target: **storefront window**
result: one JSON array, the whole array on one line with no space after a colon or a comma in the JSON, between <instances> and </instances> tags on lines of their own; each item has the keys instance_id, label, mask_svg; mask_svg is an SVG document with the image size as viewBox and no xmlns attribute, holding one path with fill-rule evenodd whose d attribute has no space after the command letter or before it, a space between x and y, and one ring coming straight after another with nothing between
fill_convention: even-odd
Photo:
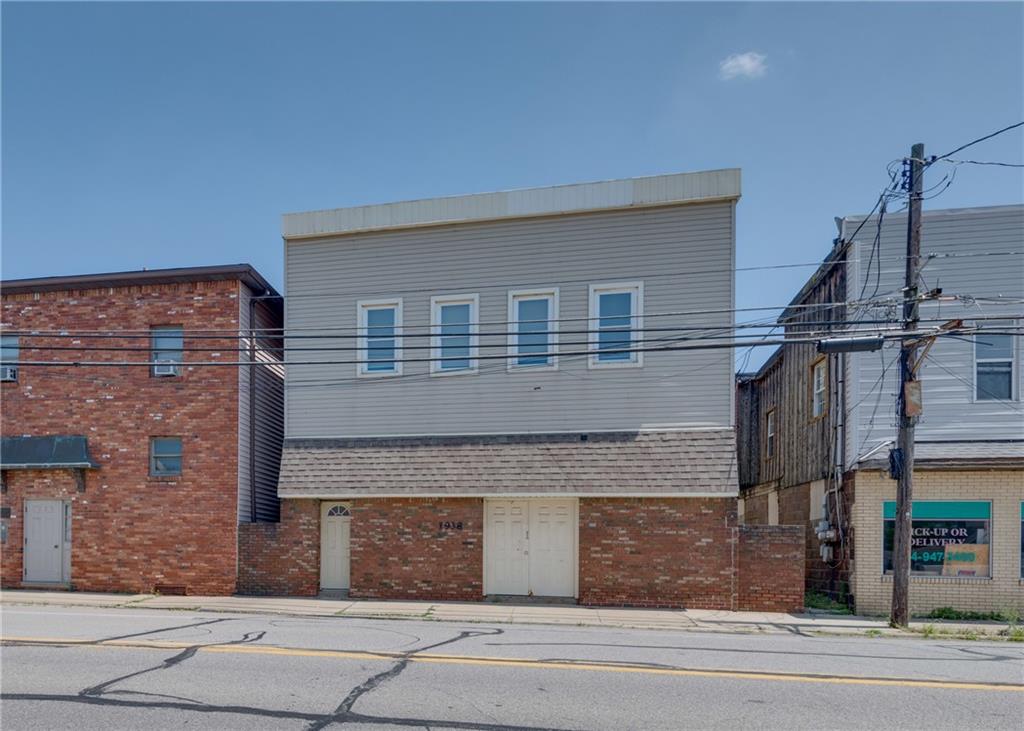
<instances>
[{"instance_id":1,"label":"storefront window","mask_svg":"<svg viewBox=\"0 0 1024 731\"><path fill-rule=\"evenodd\" d=\"M912 510L911 571L913 575L953 577L990 577L991 503L978 501L914 501ZM886 501L884 505L883 567L886 574L892 573L892 565L896 507L895 501Z\"/></svg>"}]
</instances>

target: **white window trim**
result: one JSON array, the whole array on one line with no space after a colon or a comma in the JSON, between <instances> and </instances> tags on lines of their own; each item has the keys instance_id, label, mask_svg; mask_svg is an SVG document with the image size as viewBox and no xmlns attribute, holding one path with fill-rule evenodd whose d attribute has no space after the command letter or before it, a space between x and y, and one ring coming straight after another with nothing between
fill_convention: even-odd
<instances>
[{"instance_id":1,"label":"white window trim","mask_svg":"<svg viewBox=\"0 0 1024 731\"><path fill-rule=\"evenodd\" d=\"M765 460L769 460L774 459L777 445L777 436L776 409L772 406L765 414Z\"/></svg>"},{"instance_id":2,"label":"white window trim","mask_svg":"<svg viewBox=\"0 0 1024 731\"><path fill-rule=\"evenodd\" d=\"M530 289L508 290L508 348L507 371L512 372L530 372L558 370L558 349L559 287L543 289ZM538 299L547 298L549 302L549 321L548 325L550 348L550 361L547 365L531 364L520 365L516 362L519 356L518 347L518 320L516 308L516 302L521 299Z\"/></svg>"},{"instance_id":3,"label":"white window trim","mask_svg":"<svg viewBox=\"0 0 1024 731\"><path fill-rule=\"evenodd\" d=\"M644 286L642 281L589 284L589 313L587 330L591 331L588 338L590 354L588 358L588 369L638 368L643 366L643 352L630 353L636 358L626 361L616 361L600 362L596 352L599 340L598 333L600 320L598 302L599 295L627 291L633 293L632 302L632 319L634 331L643 331L643 314ZM636 332L632 348L642 348L644 340L642 332Z\"/></svg>"},{"instance_id":4,"label":"white window trim","mask_svg":"<svg viewBox=\"0 0 1024 731\"><path fill-rule=\"evenodd\" d=\"M1011 338L1011 395L1010 399L978 399L978 364L988 362L1005 362L1004 358L984 358L979 360L977 356L977 338L980 336L976 334L971 342L972 360L971 395L971 403L999 403L1014 402L1020 399L1018 384L1019 353L1018 346L1018 338ZM1017 325L1017 321L1009 318L1006 322L1006 327L1012 328ZM975 323L979 325L986 325L993 327L999 324L990 321L983 323Z\"/></svg>"},{"instance_id":5,"label":"white window trim","mask_svg":"<svg viewBox=\"0 0 1024 731\"><path fill-rule=\"evenodd\" d=\"M403 320L403 298L363 299L357 301L358 342L355 360L359 361L356 366L357 376L361 378L381 378L401 376L403 369L401 340ZM367 311L374 309L386 309L394 307L395 313L395 369L391 371L374 371L368 370L368 326Z\"/></svg>"},{"instance_id":6,"label":"white window trim","mask_svg":"<svg viewBox=\"0 0 1024 731\"><path fill-rule=\"evenodd\" d=\"M826 414L828 406L828 360L826 356L812 363L811 370L811 420L823 418ZM819 391L817 387L817 375L820 369L822 375L821 390ZM817 399L820 392L820 403L821 409L819 413L816 409Z\"/></svg>"},{"instance_id":7,"label":"white window trim","mask_svg":"<svg viewBox=\"0 0 1024 731\"><path fill-rule=\"evenodd\" d=\"M440 376L444 377L479 373L479 335L479 294L468 294L442 295L432 296L430 300L431 318L431 351L430 372L431 376ZM441 359L440 315L442 305L470 304L469 332L470 336L469 359L470 364L469 368L453 370L441 370Z\"/></svg>"}]
</instances>

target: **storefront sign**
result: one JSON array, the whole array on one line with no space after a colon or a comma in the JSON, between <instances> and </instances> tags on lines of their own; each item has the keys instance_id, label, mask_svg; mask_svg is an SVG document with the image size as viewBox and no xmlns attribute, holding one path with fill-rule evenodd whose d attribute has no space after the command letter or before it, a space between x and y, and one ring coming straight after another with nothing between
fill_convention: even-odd
<instances>
[{"instance_id":1,"label":"storefront sign","mask_svg":"<svg viewBox=\"0 0 1024 731\"><path fill-rule=\"evenodd\" d=\"M990 577L989 545L990 541L990 504L986 502L964 501L914 501L912 509L911 553L912 574L923 575L961 577ZM884 544L883 549L884 569L887 574L892 571L892 557L895 528L895 502L886 502L884 506Z\"/></svg>"}]
</instances>

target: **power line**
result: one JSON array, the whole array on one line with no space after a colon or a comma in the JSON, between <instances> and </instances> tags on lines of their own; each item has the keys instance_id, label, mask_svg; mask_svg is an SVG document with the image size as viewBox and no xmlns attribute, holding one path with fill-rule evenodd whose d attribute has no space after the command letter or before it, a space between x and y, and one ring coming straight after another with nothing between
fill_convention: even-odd
<instances>
[{"instance_id":1,"label":"power line","mask_svg":"<svg viewBox=\"0 0 1024 731\"><path fill-rule=\"evenodd\" d=\"M950 159L944 159L941 161L948 163L957 165L970 164L984 166L997 166L1015 168L1024 168L1024 164L1018 163L1010 163L995 161L958 160Z\"/></svg>"},{"instance_id":2,"label":"power line","mask_svg":"<svg viewBox=\"0 0 1024 731\"><path fill-rule=\"evenodd\" d=\"M1019 127L1024 126L1024 120L991 133L960 146L949 152L933 158L929 161L922 161L927 166L941 160L943 160L967 148Z\"/></svg>"},{"instance_id":3,"label":"power line","mask_svg":"<svg viewBox=\"0 0 1024 731\"><path fill-rule=\"evenodd\" d=\"M696 344L680 346L621 348L603 348L564 352L552 351L541 353L509 353L497 355L461 355L424 358L381 359L386 362L418 363L456 361L505 360L523 357L555 357L585 355L602 355L715 349L754 346L812 343L816 343L822 338L784 338L771 341L766 340L755 344L738 342ZM378 363L382 361L356 360L313 360L309 361L213 361L185 362L180 365L188 367L274 365L294 366L317 365L356 365ZM14 361L0 363L0 365L12 365L22 367L92 367L153 366L161 364L157 361ZM901 340L928 337L950 337L961 334L955 331L900 331L891 335L880 333L883 340Z\"/></svg>"},{"instance_id":4,"label":"power line","mask_svg":"<svg viewBox=\"0 0 1024 731\"><path fill-rule=\"evenodd\" d=\"M329 339L336 340L364 338L370 328L353 326L328 326L327 327L291 329L280 335L264 335L260 329L216 330L182 328L183 340L208 340L225 341L234 339L279 340L289 338L297 340ZM692 332L731 329L756 329L783 326L792 327L888 324L895 322L898 318L891 318L814 320L785 322L790 318L763 318L735 323L727 322L716 324L682 324L670 326L630 328L632 332ZM59 339L151 339L153 330L24 330L0 329L0 334L22 338ZM409 338L440 337L453 334L440 331L441 325L397 325L395 337L403 339ZM507 337L513 335L543 335L598 334L602 329L587 329L534 331L526 333L516 330L471 333L480 337ZM895 304L895 300L886 299L877 300L817 303L791 306L809 309L826 309L853 306L878 306ZM1022 304L1024 300L995 296L943 295L966 303L983 302L995 305L1009 305ZM780 308L742 308L735 310L710 310L683 312L649 313L638 315L636 319L695 314L717 314ZM600 320L596 318L559 318L547 320L538 320L474 322L469 325L577 322ZM979 316L970 319L982 321L993 319L1014 319L1023 315L1012 314ZM406 330L432 328L433 332L418 333ZM949 318L932 317L923 321L944 321ZM209 350L232 350L231 346ZM26 349L44 346L22 345ZM273 350L282 349L276 346L265 346ZM926 300L921 304L928 304L932 300ZM190 333L216 333L220 335ZM289 349L297 346L284 346Z\"/></svg>"}]
</instances>

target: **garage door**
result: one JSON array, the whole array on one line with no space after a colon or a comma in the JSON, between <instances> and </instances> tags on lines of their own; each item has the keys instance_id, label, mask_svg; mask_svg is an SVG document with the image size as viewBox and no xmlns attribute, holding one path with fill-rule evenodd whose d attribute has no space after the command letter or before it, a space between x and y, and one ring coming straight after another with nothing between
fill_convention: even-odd
<instances>
[{"instance_id":1,"label":"garage door","mask_svg":"<svg viewBox=\"0 0 1024 731\"><path fill-rule=\"evenodd\" d=\"M485 546L487 554L485 588L486 594L575 597L576 556L576 505L573 499L531 499L527 500L486 500Z\"/></svg>"}]
</instances>

